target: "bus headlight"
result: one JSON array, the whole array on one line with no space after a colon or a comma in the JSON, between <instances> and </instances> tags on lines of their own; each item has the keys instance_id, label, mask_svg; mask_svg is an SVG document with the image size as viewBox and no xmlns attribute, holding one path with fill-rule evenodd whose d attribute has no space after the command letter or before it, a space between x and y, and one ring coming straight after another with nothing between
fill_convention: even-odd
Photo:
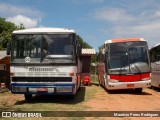
<instances>
[{"instance_id":1,"label":"bus headlight","mask_svg":"<svg viewBox=\"0 0 160 120\"><path fill-rule=\"evenodd\" d=\"M111 79L110 78L109 82L115 83L119 82L119 80Z\"/></svg>"},{"instance_id":2,"label":"bus headlight","mask_svg":"<svg viewBox=\"0 0 160 120\"><path fill-rule=\"evenodd\" d=\"M151 77L146 77L148 78L143 78L142 81L152 80L151 79Z\"/></svg>"},{"instance_id":3,"label":"bus headlight","mask_svg":"<svg viewBox=\"0 0 160 120\"><path fill-rule=\"evenodd\" d=\"M16 86L12 86L12 92L27 92L27 88L25 87Z\"/></svg>"},{"instance_id":4,"label":"bus headlight","mask_svg":"<svg viewBox=\"0 0 160 120\"><path fill-rule=\"evenodd\" d=\"M72 92L72 87L67 87L63 86L65 87L57 87L57 90L55 91L60 92Z\"/></svg>"}]
</instances>

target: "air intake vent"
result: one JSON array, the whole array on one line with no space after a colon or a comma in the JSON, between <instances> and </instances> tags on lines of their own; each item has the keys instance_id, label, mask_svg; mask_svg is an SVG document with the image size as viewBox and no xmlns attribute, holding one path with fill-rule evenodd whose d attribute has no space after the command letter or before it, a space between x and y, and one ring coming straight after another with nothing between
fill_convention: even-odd
<instances>
[{"instance_id":1,"label":"air intake vent","mask_svg":"<svg viewBox=\"0 0 160 120\"><path fill-rule=\"evenodd\" d=\"M42 67L36 68L38 67L32 67L34 68L29 68L29 71L34 72L45 71L43 72L48 71L46 72L50 71L53 71L55 69L53 68L48 68Z\"/></svg>"},{"instance_id":2,"label":"air intake vent","mask_svg":"<svg viewBox=\"0 0 160 120\"><path fill-rule=\"evenodd\" d=\"M72 77L13 77L12 80L14 82L72 82Z\"/></svg>"}]
</instances>

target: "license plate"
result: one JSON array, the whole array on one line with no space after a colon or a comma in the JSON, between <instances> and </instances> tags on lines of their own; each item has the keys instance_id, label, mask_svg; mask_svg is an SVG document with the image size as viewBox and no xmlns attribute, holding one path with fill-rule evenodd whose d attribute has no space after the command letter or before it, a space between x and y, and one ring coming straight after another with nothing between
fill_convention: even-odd
<instances>
[{"instance_id":1,"label":"license plate","mask_svg":"<svg viewBox=\"0 0 160 120\"><path fill-rule=\"evenodd\" d=\"M134 84L127 84L128 89L129 88L133 88L134 86Z\"/></svg>"},{"instance_id":2,"label":"license plate","mask_svg":"<svg viewBox=\"0 0 160 120\"><path fill-rule=\"evenodd\" d=\"M37 88L37 92L47 92L48 90L48 88Z\"/></svg>"}]
</instances>

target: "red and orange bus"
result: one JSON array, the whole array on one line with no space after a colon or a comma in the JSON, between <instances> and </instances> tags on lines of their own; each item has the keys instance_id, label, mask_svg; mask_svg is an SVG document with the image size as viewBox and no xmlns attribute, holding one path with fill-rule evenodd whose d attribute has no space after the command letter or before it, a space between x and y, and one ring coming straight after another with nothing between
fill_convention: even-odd
<instances>
[{"instance_id":1,"label":"red and orange bus","mask_svg":"<svg viewBox=\"0 0 160 120\"><path fill-rule=\"evenodd\" d=\"M141 93L143 88L146 87L150 87L151 85L151 71L149 55L149 51L147 43L143 38L122 38L118 39L106 40L103 45L99 48L99 53L97 59L97 68L99 81L102 86L108 90L129 89L135 89L136 92Z\"/></svg>"}]
</instances>

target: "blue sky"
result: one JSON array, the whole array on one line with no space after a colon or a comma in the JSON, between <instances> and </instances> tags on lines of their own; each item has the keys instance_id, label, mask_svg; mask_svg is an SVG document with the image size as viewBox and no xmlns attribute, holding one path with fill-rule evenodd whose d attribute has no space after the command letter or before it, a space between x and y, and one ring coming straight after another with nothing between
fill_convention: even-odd
<instances>
[{"instance_id":1,"label":"blue sky","mask_svg":"<svg viewBox=\"0 0 160 120\"><path fill-rule=\"evenodd\" d=\"M0 17L4 17L8 21L14 22L17 25L21 23L27 28L36 27L56 27L71 28L76 30L77 34L81 36L85 41L98 51L98 46L101 46L105 40L116 38L127 37L143 37L148 41L149 47L151 47L160 42L160 0L0 0Z\"/></svg>"}]
</instances>

